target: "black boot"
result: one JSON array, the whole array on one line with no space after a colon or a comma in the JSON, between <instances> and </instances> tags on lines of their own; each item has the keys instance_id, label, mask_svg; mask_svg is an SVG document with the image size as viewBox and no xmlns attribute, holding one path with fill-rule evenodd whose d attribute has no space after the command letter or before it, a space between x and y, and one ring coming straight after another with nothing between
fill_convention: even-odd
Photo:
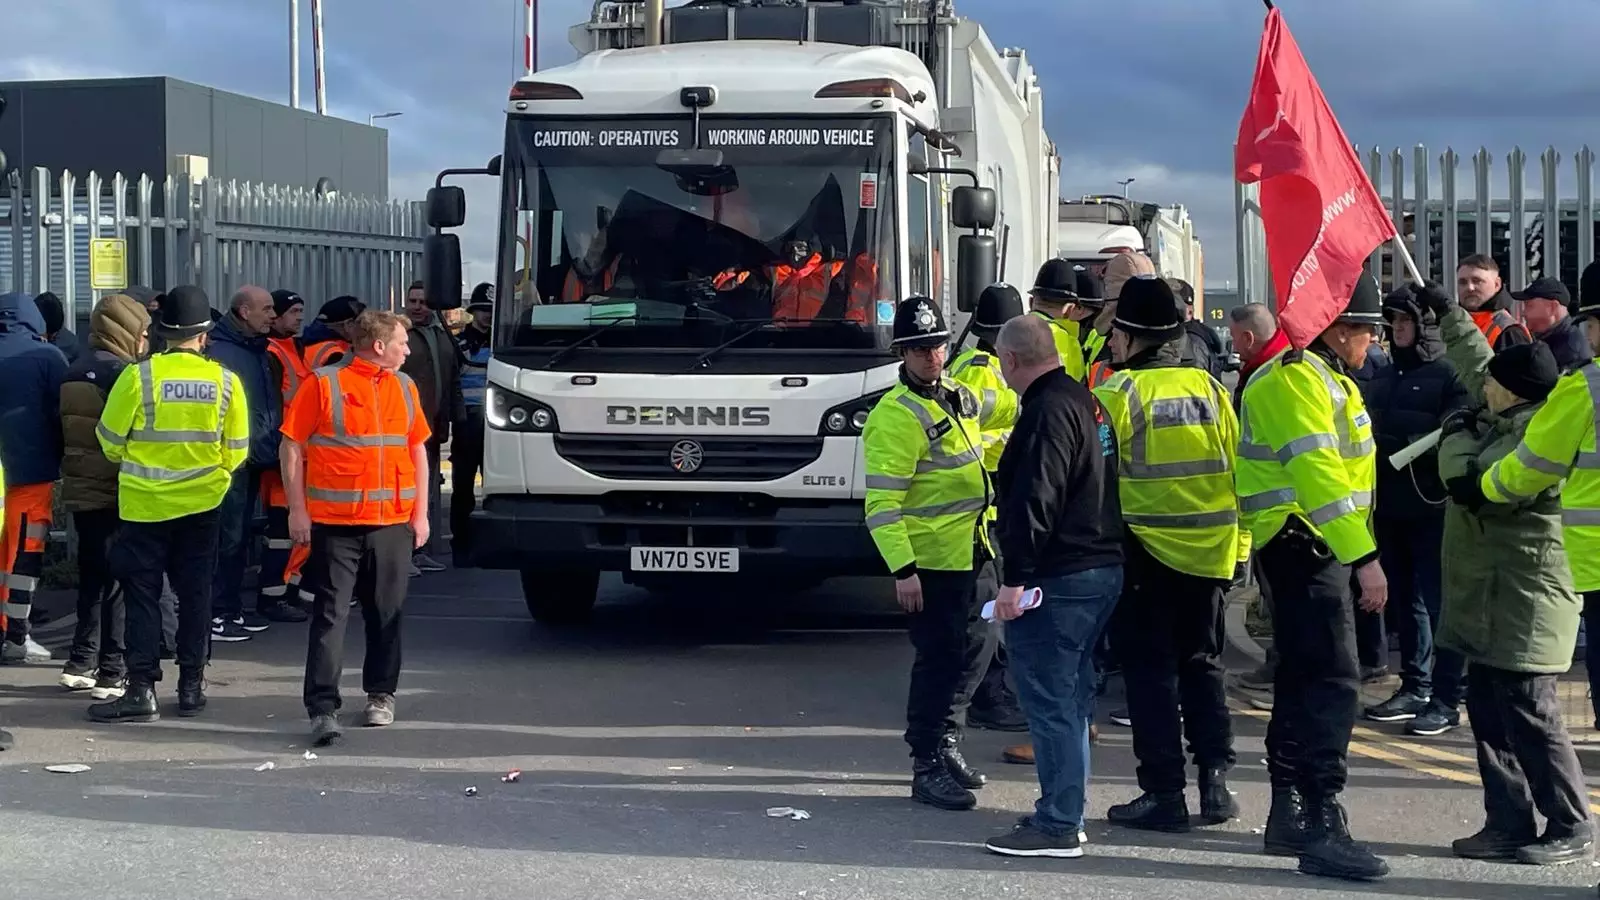
<instances>
[{"instance_id":1,"label":"black boot","mask_svg":"<svg viewBox=\"0 0 1600 900\"><path fill-rule=\"evenodd\" d=\"M1348 831L1346 813L1335 797L1326 796L1317 798L1308 804L1307 817L1310 823L1309 840L1300 855L1299 870L1305 874L1359 881L1369 881L1381 878L1389 873L1389 865L1366 847L1353 841Z\"/></svg>"},{"instance_id":2,"label":"black boot","mask_svg":"<svg viewBox=\"0 0 1600 900\"><path fill-rule=\"evenodd\" d=\"M939 745L939 757L946 767L954 781L962 787L971 790L980 789L987 784L987 777L973 769L962 754L957 736L953 734L946 734Z\"/></svg>"},{"instance_id":3,"label":"black boot","mask_svg":"<svg viewBox=\"0 0 1600 900\"><path fill-rule=\"evenodd\" d=\"M1120 826L1142 830L1171 833L1187 832L1189 828L1189 812L1184 794L1180 791L1173 793L1143 793L1131 802L1110 807L1107 814L1108 821Z\"/></svg>"},{"instance_id":4,"label":"black boot","mask_svg":"<svg viewBox=\"0 0 1600 900\"><path fill-rule=\"evenodd\" d=\"M270 622L296 624L306 622L309 617L307 612L281 598L258 601L258 614Z\"/></svg>"},{"instance_id":5,"label":"black boot","mask_svg":"<svg viewBox=\"0 0 1600 900\"><path fill-rule=\"evenodd\" d=\"M1228 788L1224 768L1201 768L1199 779L1200 815L1204 824L1213 825L1222 824L1239 816L1240 810L1238 804Z\"/></svg>"},{"instance_id":6,"label":"black boot","mask_svg":"<svg viewBox=\"0 0 1600 900\"><path fill-rule=\"evenodd\" d=\"M977 802L976 796L953 779L944 761L936 754L914 759L914 776L912 788L912 800L946 810L968 810L974 808Z\"/></svg>"},{"instance_id":7,"label":"black boot","mask_svg":"<svg viewBox=\"0 0 1600 900\"><path fill-rule=\"evenodd\" d=\"M1307 844L1309 827L1304 800L1297 788L1273 786L1271 805L1264 833L1264 852L1269 855L1282 856L1298 856Z\"/></svg>"},{"instance_id":8,"label":"black boot","mask_svg":"<svg viewBox=\"0 0 1600 900\"><path fill-rule=\"evenodd\" d=\"M89 717L94 721L108 723L125 722L146 723L159 721L160 716L152 683L130 681L125 693L117 699L91 705L88 710Z\"/></svg>"},{"instance_id":9,"label":"black boot","mask_svg":"<svg viewBox=\"0 0 1600 900\"><path fill-rule=\"evenodd\" d=\"M202 670L185 670L180 672L178 688L178 714L182 717L193 717L199 715L205 708L207 701L205 692L206 684Z\"/></svg>"}]
</instances>

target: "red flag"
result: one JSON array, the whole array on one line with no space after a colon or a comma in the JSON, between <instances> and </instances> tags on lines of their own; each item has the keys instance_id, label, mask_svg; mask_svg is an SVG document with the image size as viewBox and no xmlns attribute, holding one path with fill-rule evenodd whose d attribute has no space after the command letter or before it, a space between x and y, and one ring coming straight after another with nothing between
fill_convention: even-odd
<instances>
[{"instance_id":1,"label":"red flag","mask_svg":"<svg viewBox=\"0 0 1600 900\"><path fill-rule=\"evenodd\" d=\"M1235 146L1236 178L1243 184L1260 182L1260 206L1271 273L1276 291L1281 326L1295 346L1303 349L1337 317L1347 304L1367 257L1379 246L1396 235L1394 224L1336 119L1276 7L1267 15L1252 87Z\"/></svg>"}]
</instances>

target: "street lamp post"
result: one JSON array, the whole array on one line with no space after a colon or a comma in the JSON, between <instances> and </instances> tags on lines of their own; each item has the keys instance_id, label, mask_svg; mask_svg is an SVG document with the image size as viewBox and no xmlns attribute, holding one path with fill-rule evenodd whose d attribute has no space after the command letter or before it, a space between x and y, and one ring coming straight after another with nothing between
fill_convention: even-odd
<instances>
[{"instance_id":1,"label":"street lamp post","mask_svg":"<svg viewBox=\"0 0 1600 900\"><path fill-rule=\"evenodd\" d=\"M376 120L398 117L404 114L395 110L394 112L387 112L369 115L367 123L369 127L373 126Z\"/></svg>"},{"instance_id":2,"label":"street lamp post","mask_svg":"<svg viewBox=\"0 0 1600 900\"><path fill-rule=\"evenodd\" d=\"M1128 187L1131 183L1135 182L1137 178L1129 177L1118 182L1122 189L1122 198L1126 200L1129 194Z\"/></svg>"}]
</instances>

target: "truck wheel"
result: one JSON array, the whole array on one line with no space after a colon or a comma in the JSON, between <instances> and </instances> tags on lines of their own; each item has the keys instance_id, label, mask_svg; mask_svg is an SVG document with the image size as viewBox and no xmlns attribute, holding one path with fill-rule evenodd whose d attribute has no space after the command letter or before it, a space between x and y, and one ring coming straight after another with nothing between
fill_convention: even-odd
<instances>
[{"instance_id":1,"label":"truck wheel","mask_svg":"<svg viewBox=\"0 0 1600 900\"><path fill-rule=\"evenodd\" d=\"M554 626L580 624L588 619L596 602L600 573L596 571L557 571L522 569L520 575L526 605L532 617L540 623Z\"/></svg>"}]
</instances>

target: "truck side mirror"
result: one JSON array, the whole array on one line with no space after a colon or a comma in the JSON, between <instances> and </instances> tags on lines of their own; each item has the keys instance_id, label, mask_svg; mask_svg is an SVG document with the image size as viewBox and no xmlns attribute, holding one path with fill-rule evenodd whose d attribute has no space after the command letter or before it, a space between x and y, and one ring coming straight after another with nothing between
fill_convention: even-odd
<instances>
[{"instance_id":1,"label":"truck side mirror","mask_svg":"<svg viewBox=\"0 0 1600 900\"><path fill-rule=\"evenodd\" d=\"M423 243L424 294L426 305L432 310L441 311L459 308L461 304L462 282L462 265L459 239L455 234L435 233L424 236Z\"/></svg>"},{"instance_id":2,"label":"truck side mirror","mask_svg":"<svg viewBox=\"0 0 1600 900\"><path fill-rule=\"evenodd\" d=\"M492 177L498 177L502 174L503 158L502 154L497 154L489 160L484 172Z\"/></svg>"},{"instance_id":3,"label":"truck side mirror","mask_svg":"<svg viewBox=\"0 0 1600 900\"><path fill-rule=\"evenodd\" d=\"M953 189L951 201L951 223L959 228L970 229L989 229L994 228L998 217L996 194L993 189L968 186L962 186Z\"/></svg>"},{"instance_id":4,"label":"truck side mirror","mask_svg":"<svg viewBox=\"0 0 1600 900\"><path fill-rule=\"evenodd\" d=\"M426 223L430 227L436 229L456 228L464 224L466 213L466 200L464 190L458 186L440 186L428 189L425 200Z\"/></svg>"},{"instance_id":5,"label":"truck side mirror","mask_svg":"<svg viewBox=\"0 0 1600 900\"><path fill-rule=\"evenodd\" d=\"M971 312L976 308L978 299L984 290L998 281L998 241L991 235L962 235L957 238L957 307L960 312Z\"/></svg>"}]
</instances>

